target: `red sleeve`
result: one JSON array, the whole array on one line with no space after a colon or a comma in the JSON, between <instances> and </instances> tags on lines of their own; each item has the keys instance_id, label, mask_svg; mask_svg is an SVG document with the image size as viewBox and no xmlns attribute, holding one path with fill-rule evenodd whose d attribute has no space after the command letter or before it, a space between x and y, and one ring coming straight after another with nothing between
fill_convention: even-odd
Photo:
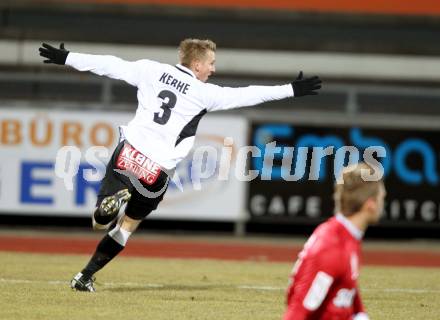
<instances>
[{"instance_id":1,"label":"red sleeve","mask_svg":"<svg viewBox=\"0 0 440 320\"><path fill-rule=\"evenodd\" d=\"M305 252L301 258L301 255L297 263L298 266L291 278L292 283L288 289L287 300L287 310L283 320L296 320L309 319L319 308L326 297L331 287L335 281L341 274L343 270L340 261L340 252L336 247L330 248L327 247L325 250L309 250L312 252Z\"/></svg>"},{"instance_id":2,"label":"red sleeve","mask_svg":"<svg viewBox=\"0 0 440 320\"><path fill-rule=\"evenodd\" d=\"M354 298L353 305L354 310L353 308L355 314L362 312L365 312L365 308L364 308L360 294L359 287L357 287L356 290L356 294Z\"/></svg>"}]
</instances>

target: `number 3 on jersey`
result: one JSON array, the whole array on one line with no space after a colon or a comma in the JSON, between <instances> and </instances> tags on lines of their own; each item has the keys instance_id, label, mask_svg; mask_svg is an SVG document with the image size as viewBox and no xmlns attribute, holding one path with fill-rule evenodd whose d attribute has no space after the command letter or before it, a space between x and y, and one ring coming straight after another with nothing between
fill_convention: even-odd
<instances>
[{"instance_id":1,"label":"number 3 on jersey","mask_svg":"<svg viewBox=\"0 0 440 320\"><path fill-rule=\"evenodd\" d=\"M171 115L171 109L175 106L177 99L176 95L172 92L167 90L164 90L159 93L158 97L162 99L163 101L161 106L159 107L163 109L162 115L161 116L159 112L154 113L154 122L159 123L157 124L165 125L168 121Z\"/></svg>"}]
</instances>

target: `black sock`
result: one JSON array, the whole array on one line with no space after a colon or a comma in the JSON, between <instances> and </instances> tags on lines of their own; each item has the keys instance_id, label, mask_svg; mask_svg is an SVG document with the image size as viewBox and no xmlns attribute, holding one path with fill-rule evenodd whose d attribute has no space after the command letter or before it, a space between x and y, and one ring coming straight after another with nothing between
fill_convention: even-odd
<instances>
[{"instance_id":1,"label":"black sock","mask_svg":"<svg viewBox=\"0 0 440 320\"><path fill-rule=\"evenodd\" d=\"M99 243L96 250L91 259L84 269L80 272L87 278L91 278L93 274L94 274L101 269L117 255L125 248L117 242L107 234Z\"/></svg>"}]
</instances>

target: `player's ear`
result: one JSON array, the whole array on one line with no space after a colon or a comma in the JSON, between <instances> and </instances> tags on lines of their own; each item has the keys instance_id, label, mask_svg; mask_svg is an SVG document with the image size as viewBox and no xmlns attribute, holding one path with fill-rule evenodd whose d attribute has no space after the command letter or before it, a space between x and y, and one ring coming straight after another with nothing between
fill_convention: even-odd
<instances>
[{"instance_id":1,"label":"player's ear","mask_svg":"<svg viewBox=\"0 0 440 320\"><path fill-rule=\"evenodd\" d=\"M365 202L363 206L366 210L366 211L371 212L376 212L378 204L377 201L377 199L373 197L369 197Z\"/></svg>"},{"instance_id":2,"label":"player's ear","mask_svg":"<svg viewBox=\"0 0 440 320\"><path fill-rule=\"evenodd\" d=\"M197 72L200 70L200 65L201 63L199 59L195 59L193 62L194 68Z\"/></svg>"}]
</instances>

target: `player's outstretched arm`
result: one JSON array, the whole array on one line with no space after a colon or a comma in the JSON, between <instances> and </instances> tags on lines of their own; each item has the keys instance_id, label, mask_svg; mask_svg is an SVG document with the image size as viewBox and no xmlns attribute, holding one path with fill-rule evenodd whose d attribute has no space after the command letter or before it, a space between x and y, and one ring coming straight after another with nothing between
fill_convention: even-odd
<instances>
[{"instance_id":1,"label":"player's outstretched arm","mask_svg":"<svg viewBox=\"0 0 440 320\"><path fill-rule=\"evenodd\" d=\"M134 86L138 86L139 82L147 76L143 71L153 66L154 62L146 59L132 62L110 55L102 55L86 54L67 51L62 43L59 49L45 43L39 49L41 56L45 58L44 63L52 63L62 65L67 65L72 67L79 71L89 71L98 75L109 77L113 79L122 80Z\"/></svg>"},{"instance_id":2,"label":"player's outstretched arm","mask_svg":"<svg viewBox=\"0 0 440 320\"><path fill-rule=\"evenodd\" d=\"M226 110L236 108L248 106L252 106L271 101L294 97L299 97L309 95L316 95L321 87L322 82L320 78L316 76L304 78L302 72L300 72L297 78L290 83L284 85L264 86L252 86L236 88L222 87L207 83L204 92L206 92L206 104L208 111Z\"/></svg>"},{"instance_id":3,"label":"player's outstretched arm","mask_svg":"<svg viewBox=\"0 0 440 320\"><path fill-rule=\"evenodd\" d=\"M51 45L44 43L43 42L42 47L39 48L40 56L41 56L47 59L42 62L47 63L51 63L61 65L65 65L67 57L69 53L70 52L65 49L64 44L65 43L61 43L59 49L51 46Z\"/></svg>"}]
</instances>

